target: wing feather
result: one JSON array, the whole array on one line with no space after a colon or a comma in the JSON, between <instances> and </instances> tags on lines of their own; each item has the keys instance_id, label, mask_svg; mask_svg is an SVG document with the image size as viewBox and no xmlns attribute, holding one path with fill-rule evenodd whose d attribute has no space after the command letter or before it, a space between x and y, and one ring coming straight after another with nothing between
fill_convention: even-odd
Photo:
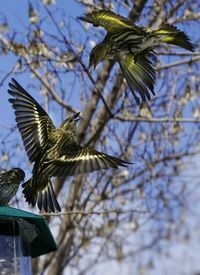
<instances>
[{"instance_id":1,"label":"wing feather","mask_svg":"<svg viewBox=\"0 0 200 275\"><path fill-rule=\"evenodd\" d=\"M86 173L103 169L108 169L109 167L116 168L120 166L128 167L126 166L131 163L120 159L97 151L92 149L79 147L79 150L68 152L64 155L54 160L44 161L44 172L50 176L69 176Z\"/></svg>"},{"instance_id":2,"label":"wing feather","mask_svg":"<svg viewBox=\"0 0 200 275\"><path fill-rule=\"evenodd\" d=\"M28 92L14 79L11 80L13 81L9 83L9 88L8 93L15 98L9 98L9 102L11 103L15 113L16 122L22 137L23 142L30 161L33 162L35 161L37 156L40 152L45 143L48 138L49 131L54 128L55 128L52 121L46 112Z\"/></svg>"},{"instance_id":3,"label":"wing feather","mask_svg":"<svg viewBox=\"0 0 200 275\"><path fill-rule=\"evenodd\" d=\"M139 33L145 33L144 29L133 24L133 22L129 19L122 16L111 11L103 10L100 11L96 11L89 13L84 16L78 18L86 22L91 23L95 26L99 26L103 27L106 31L110 33L114 33L121 30L129 28Z\"/></svg>"},{"instance_id":4,"label":"wing feather","mask_svg":"<svg viewBox=\"0 0 200 275\"><path fill-rule=\"evenodd\" d=\"M123 74L126 79L130 89L135 99L138 104L140 103L140 99L137 94L139 94L141 98L145 103L146 99L150 100L151 98L151 92L154 96L155 95L154 90L154 86L156 77L155 70L156 58L153 52L151 51L145 51L135 56L135 57L131 54L124 55L119 57L118 61Z\"/></svg>"}]
</instances>

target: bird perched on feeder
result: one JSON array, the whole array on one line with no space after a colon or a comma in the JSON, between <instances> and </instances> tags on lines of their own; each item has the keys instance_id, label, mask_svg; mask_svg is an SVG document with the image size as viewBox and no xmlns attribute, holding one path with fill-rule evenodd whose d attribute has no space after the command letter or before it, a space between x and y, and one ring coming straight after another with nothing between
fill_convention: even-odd
<instances>
[{"instance_id":1,"label":"bird perched on feeder","mask_svg":"<svg viewBox=\"0 0 200 275\"><path fill-rule=\"evenodd\" d=\"M0 173L0 205L7 205L17 192L18 188L20 184L24 179L25 178L25 174L23 170L19 168L12 168L11 170L3 172Z\"/></svg>"}]
</instances>

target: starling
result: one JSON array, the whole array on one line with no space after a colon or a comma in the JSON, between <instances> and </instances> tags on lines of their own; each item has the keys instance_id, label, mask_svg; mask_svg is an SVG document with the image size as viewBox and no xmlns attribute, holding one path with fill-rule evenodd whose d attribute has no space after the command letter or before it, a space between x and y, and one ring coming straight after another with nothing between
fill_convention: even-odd
<instances>
[{"instance_id":1,"label":"starling","mask_svg":"<svg viewBox=\"0 0 200 275\"><path fill-rule=\"evenodd\" d=\"M25 176L25 175L24 171L19 168L14 168L10 170L5 172L1 172L0 175L0 205L7 205L17 192L20 182L24 180Z\"/></svg>"},{"instance_id":2,"label":"starling","mask_svg":"<svg viewBox=\"0 0 200 275\"><path fill-rule=\"evenodd\" d=\"M194 51L194 47L189 38L184 32L179 30L173 25L166 24L157 29L145 28L134 25L130 20L111 11L102 10L86 14L84 17L78 17L82 20L91 23L95 26L102 26L107 32L107 34L103 40L92 49L90 56L90 66L96 67L97 64L107 59L113 59L119 63L122 72L135 99L138 104L140 103L140 96L143 102L151 99L151 92L154 96L154 86L156 78L155 67L157 58L153 49L157 46L161 46L163 42L168 44L175 45L193 52Z\"/></svg>"},{"instance_id":3,"label":"starling","mask_svg":"<svg viewBox=\"0 0 200 275\"><path fill-rule=\"evenodd\" d=\"M40 210L50 211L54 212L56 210L61 211L54 192L50 178L54 176L59 176L63 177L86 173L102 169L106 169L110 167L115 168L122 166L126 167L130 163L120 159L97 151L86 147L82 147L77 143L76 130L76 123L80 120L79 113L77 113L65 119L57 129L48 115L45 111L36 101L16 80L12 79L12 82L8 84L10 88L7 92L14 98L8 99L15 111L16 122L22 137L25 148L30 161L35 163L34 164L32 172L32 176L28 181L23 184L23 192L27 202L33 206L37 204Z\"/></svg>"}]
</instances>

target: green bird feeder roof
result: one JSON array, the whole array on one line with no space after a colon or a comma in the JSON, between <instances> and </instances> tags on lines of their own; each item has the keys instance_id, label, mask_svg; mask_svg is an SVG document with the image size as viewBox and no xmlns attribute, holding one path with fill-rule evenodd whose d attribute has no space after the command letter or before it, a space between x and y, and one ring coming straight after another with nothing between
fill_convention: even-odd
<instances>
[{"instance_id":1,"label":"green bird feeder roof","mask_svg":"<svg viewBox=\"0 0 200 275\"><path fill-rule=\"evenodd\" d=\"M7 206L0 206L0 235L20 235L22 238L24 243L28 244L29 250L28 254L32 257L36 257L57 250L57 246L49 228L43 216L34 214L26 211L21 210ZM16 230L13 233L13 227L14 223L17 226L14 226Z\"/></svg>"}]
</instances>

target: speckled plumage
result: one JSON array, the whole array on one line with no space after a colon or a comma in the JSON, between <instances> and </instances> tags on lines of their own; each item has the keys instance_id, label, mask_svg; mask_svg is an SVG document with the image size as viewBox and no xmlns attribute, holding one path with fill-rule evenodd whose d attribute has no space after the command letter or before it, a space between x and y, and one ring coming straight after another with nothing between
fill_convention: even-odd
<instances>
[{"instance_id":1,"label":"speckled plumage","mask_svg":"<svg viewBox=\"0 0 200 275\"><path fill-rule=\"evenodd\" d=\"M10 88L8 91L13 98L9 99L15 111L16 121L26 150L30 161L35 163L34 164L32 172L32 177L27 182L23 184L24 189L23 192L28 203L34 206L37 204L39 208L49 211L61 210L53 190L50 178L53 176L60 176L64 177L79 174L86 173L102 169L106 169L110 167L114 168L118 168L118 166L126 166L130 163L86 147L82 147L78 145L76 135L76 123L79 119L79 113L67 118L57 129L48 115L40 105L36 102L34 98L30 96L16 80L12 79L12 82L8 84Z\"/></svg>"},{"instance_id":2,"label":"speckled plumage","mask_svg":"<svg viewBox=\"0 0 200 275\"><path fill-rule=\"evenodd\" d=\"M0 205L7 205L17 192L18 188L20 184L24 179L25 178L25 174L23 170L19 168L14 168L10 170L5 172L1 172L0 175Z\"/></svg>"},{"instance_id":3,"label":"speckled plumage","mask_svg":"<svg viewBox=\"0 0 200 275\"><path fill-rule=\"evenodd\" d=\"M156 56L154 50L155 46L159 46L165 43L175 45L190 51L194 51L194 47L189 38L184 32L179 30L174 26L166 24L157 29L151 29L137 26L132 23L131 20L113 12L104 10L100 10L89 13L78 19L91 23L95 26L102 26L107 32L107 34L102 42L96 45L92 50L90 56L90 65L95 67L100 62L111 58L118 62L124 76L135 99L138 104L140 103L140 97L145 103L146 99L151 100L151 94L154 94L154 86L156 78L155 68L156 64Z\"/></svg>"}]
</instances>

